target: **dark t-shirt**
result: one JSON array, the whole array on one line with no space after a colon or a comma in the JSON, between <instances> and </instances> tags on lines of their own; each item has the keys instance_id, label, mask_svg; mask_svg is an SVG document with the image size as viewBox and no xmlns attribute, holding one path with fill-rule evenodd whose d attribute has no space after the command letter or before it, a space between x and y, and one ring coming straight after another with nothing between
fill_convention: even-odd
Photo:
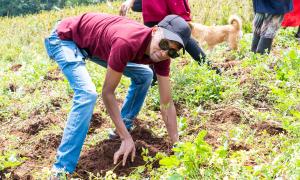
<instances>
[{"instance_id":1,"label":"dark t-shirt","mask_svg":"<svg viewBox=\"0 0 300 180\"><path fill-rule=\"evenodd\" d=\"M72 40L77 44L79 48L83 48L88 50L90 54L108 62L109 67L118 72L123 72L127 62L131 62L141 64L154 64L155 72L162 76L168 76L170 69L170 59L155 63L145 54L147 47L151 40L151 35L152 29L145 26L139 23L125 17L96 13L87 13L80 16L69 18L62 20L57 29L57 33L62 40Z\"/></svg>"}]
</instances>

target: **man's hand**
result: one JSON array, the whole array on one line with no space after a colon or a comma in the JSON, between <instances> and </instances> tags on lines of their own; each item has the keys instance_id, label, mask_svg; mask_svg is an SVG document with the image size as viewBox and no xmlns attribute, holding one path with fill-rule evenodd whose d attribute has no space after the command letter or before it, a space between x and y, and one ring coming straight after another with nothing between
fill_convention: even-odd
<instances>
[{"instance_id":1,"label":"man's hand","mask_svg":"<svg viewBox=\"0 0 300 180\"><path fill-rule=\"evenodd\" d=\"M119 15L122 16L126 16L127 13L132 6L133 6L134 0L127 0L123 3L122 4L120 8Z\"/></svg>"},{"instance_id":2,"label":"man's hand","mask_svg":"<svg viewBox=\"0 0 300 180\"><path fill-rule=\"evenodd\" d=\"M123 160L122 165L125 166L126 161L129 154L131 153L131 161L133 162L135 157L136 149L135 150L135 145L132 138L130 136L129 138L123 139L121 145L119 149L114 155L114 164L116 164L120 156L123 155Z\"/></svg>"},{"instance_id":3,"label":"man's hand","mask_svg":"<svg viewBox=\"0 0 300 180\"><path fill-rule=\"evenodd\" d=\"M118 106L118 104L114 93L117 86L118 85L122 75L122 73L116 71L109 67L108 67L102 91L102 95L103 101L108 112L116 127L118 133L122 141L120 148L114 155L114 164L116 164L119 158L119 156L124 155L123 158L123 167L125 164L128 156L130 152L132 156L132 162L135 156L135 146L131 136L127 130L123 121L122 120Z\"/></svg>"},{"instance_id":4,"label":"man's hand","mask_svg":"<svg viewBox=\"0 0 300 180\"><path fill-rule=\"evenodd\" d=\"M162 117L164 122L165 122L169 136L173 144L174 143L178 141L178 133L176 115L176 110L173 102L171 96L171 86L169 77L167 77L161 76L157 74L159 90L160 97L161 111Z\"/></svg>"}]
</instances>

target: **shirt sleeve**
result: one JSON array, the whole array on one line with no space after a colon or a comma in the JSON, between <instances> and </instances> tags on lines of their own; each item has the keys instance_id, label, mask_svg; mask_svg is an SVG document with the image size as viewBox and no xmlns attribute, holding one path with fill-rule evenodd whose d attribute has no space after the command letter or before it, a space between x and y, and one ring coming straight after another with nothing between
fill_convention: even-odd
<instances>
[{"instance_id":1,"label":"shirt sleeve","mask_svg":"<svg viewBox=\"0 0 300 180\"><path fill-rule=\"evenodd\" d=\"M114 70L118 72L123 72L128 62L134 57L132 49L128 42L120 38L113 41L111 49L108 60L108 66Z\"/></svg>"},{"instance_id":2,"label":"shirt sleeve","mask_svg":"<svg viewBox=\"0 0 300 180\"><path fill-rule=\"evenodd\" d=\"M168 7L171 13L171 14L175 14L180 16L187 21L191 21L190 8L188 2L188 0L167 0L168 2Z\"/></svg>"},{"instance_id":3,"label":"shirt sleeve","mask_svg":"<svg viewBox=\"0 0 300 180\"><path fill-rule=\"evenodd\" d=\"M170 70L170 66L171 60L169 59L167 60L166 60L156 63L154 63L154 68L156 73L161 76L169 76Z\"/></svg>"}]
</instances>

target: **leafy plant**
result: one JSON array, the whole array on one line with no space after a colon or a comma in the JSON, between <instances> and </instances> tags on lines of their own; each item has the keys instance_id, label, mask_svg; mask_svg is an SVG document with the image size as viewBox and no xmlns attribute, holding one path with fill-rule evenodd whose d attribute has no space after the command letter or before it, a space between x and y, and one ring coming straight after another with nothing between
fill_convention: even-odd
<instances>
[{"instance_id":1,"label":"leafy plant","mask_svg":"<svg viewBox=\"0 0 300 180\"><path fill-rule=\"evenodd\" d=\"M27 160L24 158L19 157L17 153L13 151L7 151L0 154L0 172L6 170L17 167L17 166L21 165L24 160Z\"/></svg>"},{"instance_id":2,"label":"leafy plant","mask_svg":"<svg viewBox=\"0 0 300 180\"><path fill-rule=\"evenodd\" d=\"M227 149L223 147L218 148L217 150L213 151L211 146L207 144L204 138L208 132L202 130L195 139L191 142L178 143L173 149L176 154L162 158L159 162L162 168L175 169L181 169L181 171L174 173L169 178L182 177L195 178L200 178L209 177L213 172L217 173L220 169L220 167L225 165L225 162L217 160L220 159L224 160L227 156Z\"/></svg>"}]
</instances>

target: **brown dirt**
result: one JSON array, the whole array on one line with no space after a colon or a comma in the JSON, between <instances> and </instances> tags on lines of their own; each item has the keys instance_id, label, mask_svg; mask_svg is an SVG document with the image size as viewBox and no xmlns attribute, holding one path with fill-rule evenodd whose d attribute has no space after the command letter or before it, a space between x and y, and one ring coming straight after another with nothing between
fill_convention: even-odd
<instances>
[{"instance_id":1,"label":"brown dirt","mask_svg":"<svg viewBox=\"0 0 300 180\"><path fill-rule=\"evenodd\" d=\"M258 84L260 83L256 80L252 80L250 83L246 84L244 84L248 86L248 91L243 92L244 99L249 103L253 105L255 108L262 109L269 109L272 103L270 99L268 99L267 95L268 95L270 90L268 87Z\"/></svg>"},{"instance_id":2,"label":"brown dirt","mask_svg":"<svg viewBox=\"0 0 300 180\"><path fill-rule=\"evenodd\" d=\"M31 123L22 129L21 128L21 132L27 133L27 134L31 135L35 135L40 131L49 125L53 123L55 123L59 121L58 118L53 115L50 114L45 117L38 117L35 119L31 121Z\"/></svg>"},{"instance_id":3,"label":"brown dirt","mask_svg":"<svg viewBox=\"0 0 300 180\"><path fill-rule=\"evenodd\" d=\"M61 108L61 105L62 101L65 101L61 98L54 98L56 99L51 99L51 102L50 102L53 107L55 107L56 110Z\"/></svg>"},{"instance_id":4,"label":"brown dirt","mask_svg":"<svg viewBox=\"0 0 300 180\"><path fill-rule=\"evenodd\" d=\"M257 163L253 160L249 160L245 162L244 165L245 166L252 166L252 167L257 165Z\"/></svg>"},{"instance_id":5,"label":"brown dirt","mask_svg":"<svg viewBox=\"0 0 300 180\"><path fill-rule=\"evenodd\" d=\"M9 179L18 180L34 180L33 176L31 175L26 175L21 177L17 174L16 174L13 172L12 172L9 178ZM0 180L2 176L1 177L1 172L0 175Z\"/></svg>"},{"instance_id":6,"label":"brown dirt","mask_svg":"<svg viewBox=\"0 0 300 180\"><path fill-rule=\"evenodd\" d=\"M62 80L64 79L62 75L61 77L60 70L58 69L59 68L48 71L46 75L44 76L44 80L55 81Z\"/></svg>"},{"instance_id":7,"label":"brown dirt","mask_svg":"<svg viewBox=\"0 0 300 180\"><path fill-rule=\"evenodd\" d=\"M250 149L247 145L241 144L230 144L229 147L231 151L241 151L239 150L249 151Z\"/></svg>"},{"instance_id":8,"label":"brown dirt","mask_svg":"<svg viewBox=\"0 0 300 180\"><path fill-rule=\"evenodd\" d=\"M10 83L8 89L12 92L16 92L17 88L18 88L16 84Z\"/></svg>"},{"instance_id":9,"label":"brown dirt","mask_svg":"<svg viewBox=\"0 0 300 180\"><path fill-rule=\"evenodd\" d=\"M206 130L209 132L207 134L204 138L205 141L210 145L215 148L216 148L220 146L220 142L219 144L218 139L220 137L221 133L217 131L213 130Z\"/></svg>"},{"instance_id":10,"label":"brown dirt","mask_svg":"<svg viewBox=\"0 0 300 180\"><path fill-rule=\"evenodd\" d=\"M24 180L27 179L29 180L34 179L31 174L31 171L37 168L37 166L40 167L50 167L50 165L48 164L39 164L33 159L30 158L32 157L27 157L28 159L22 165L18 167L14 170L12 172L15 180L16 179L20 179ZM47 157L47 161L48 159L50 157Z\"/></svg>"},{"instance_id":11,"label":"brown dirt","mask_svg":"<svg viewBox=\"0 0 300 180\"><path fill-rule=\"evenodd\" d=\"M100 113L94 113L92 116L90 127L88 133L90 134L94 132L95 132L95 130L101 127L101 125L106 121L101 117Z\"/></svg>"},{"instance_id":12,"label":"brown dirt","mask_svg":"<svg viewBox=\"0 0 300 180\"><path fill-rule=\"evenodd\" d=\"M135 142L136 150L136 157L134 162L130 162L129 158L128 158L125 166L123 167L120 162L116 165L113 164L113 156L115 152L119 149L120 145L120 140L105 140L101 142L94 147L82 153L82 155L79 161L76 173L77 173L79 178L88 179L88 173L86 172L91 172L95 174L99 173L103 175L109 170L113 170L117 175L121 176L130 174L134 169L134 167L140 166L145 164L141 155L142 151L142 148L148 148L150 156L154 156L158 151L169 153L171 148L170 143L161 138L154 137L152 133L148 130L141 127L136 127L131 134Z\"/></svg>"},{"instance_id":13,"label":"brown dirt","mask_svg":"<svg viewBox=\"0 0 300 180\"><path fill-rule=\"evenodd\" d=\"M225 109L217 110L214 114L211 120L211 121L216 122L222 123L231 122L236 123L236 124L241 122L241 116L242 112L238 109L233 107L228 107Z\"/></svg>"},{"instance_id":14,"label":"brown dirt","mask_svg":"<svg viewBox=\"0 0 300 180\"><path fill-rule=\"evenodd\" d=\"M10 69L10 70L15 72L19 70L22 66L21 64L15 64L11 66Z\"/></svg>"},{"instance_id":15,"label":"brown dirt","mask_svg":"<svg viewBox=\"0 0 300 180\"><path fill-rule=\"evenodd\" d=\"M51 112L55 112L60 109L61 109L63 103L67 101L66 99L59 97L55 97L50 100L50 103L44 104L42 105L44 106L40 106L34 109L33 110L30 114L30 118L35 118L35 116L47 114Z\"/></svg>"},{"instance_id":16,"label":"brown dirt","mask_svg":"<svg viewBox=\"0 0 300 180\"><path fill-rule=\"evenodd\" d=\"M227 70L233 68L233 67L238 65L241 64L241 61L235 60L233 61L229 61L222 63L215 63L214 62L213 67L217 67L222 68L225 70Z\"/></svg>"},{"instance_id":17,"label":"brown dirt","mask_svg":"<svg viewBox=\"0 0 300 180\"><path fill-rule=\"evenodd\" d=\"M249 67L245 68L241 68L238 70L232 73L233 76L238 77L242 75L249 75L251 73L252 69Z\"/></svg>"},{"instance_id":18,"label":"brown dirt","mask_svg":"<svg viewBox=\"0 0 300 180\"><path fill-rule=\"evenodd\" d=\"M244 84L253 82L253 78L251 77L249 76L251 75L242 75L240 78L240 83L238 84L243 85Z\"/></svg>"},{"instance_id":19,"label":"brown dirt","mask_svg":"<svg viewBox=\"0 0 300 180\"><path fill-rule=\"evenodd\" d=\"M190 114L188 108L184 107L184 105L182 103L178 102L174 102L174 104L176 111L177 116L188 116Z\"/></svg>"},{"instance_id":20,"label":"brown dirt","mask_svg":"<svg viewBox=\"0 0 300 180\"><path fill-rule=\"evenodd\" d=\"M49 134L40 139L39 141L34 147L32 157L36 159L42 158L46 158L50 156L51 154L55 153L57 148L59 145L61 141L62 136L60 135L53 134ZM30 156L32 155L27 155Z\"/></svg>"},{"instance_id":21,"label":"brown dirt","mask_svg":"<svg viewBox=\"0 0 300 180\"><path fill-rule=\"evenodd\" d=\"M267 131L266 132L271 135L275 135L283 133L284 134L288 132L284 129L282 127L280 123L275 121L265 121L263 122L262 122L255 124L251 126L252 129L256 129L259 132Z\"/></svg>"},{"instance_id":22,"label":"brown dirt","mask_svg":"<svg viewBox=\"0 0 300 180\"><path fill-rule=\"evenodd\" d=\"M17 174L16 174L13 172L12 171L10 177L9 177L5 179L20 180L34 180L33 176L31 175L25 175L21 177ZM7 172L3 172L3 175L0 171L0 179L2 179L2 176L4 180L5 178L4 173L8 173Z\"/></svg>"},{"instance_id":23,"label":"brown dirt","mask_svg":"<svg viewBox=\"0 0 300 180\"><path fill-rule=\"evenodd\" d=\"M214 149L218 148L221 144L220 139L224 134L224 133L229 131L230 130L238 124L242 122L242 116L244 116L243 112L239 109L235 107L232 107L228 106L230 107L225 107L221 109L217 109L213 114L211 118L202 126L196 130L191 131L193 134L197 134L199 130L206 130L207 134L204 139L207 143L211 145ZM244 147L236 145L237 146L231 146L232 150L238 149L240 148L245 150L248 147Z\"/></svg>"}]
</instances>

